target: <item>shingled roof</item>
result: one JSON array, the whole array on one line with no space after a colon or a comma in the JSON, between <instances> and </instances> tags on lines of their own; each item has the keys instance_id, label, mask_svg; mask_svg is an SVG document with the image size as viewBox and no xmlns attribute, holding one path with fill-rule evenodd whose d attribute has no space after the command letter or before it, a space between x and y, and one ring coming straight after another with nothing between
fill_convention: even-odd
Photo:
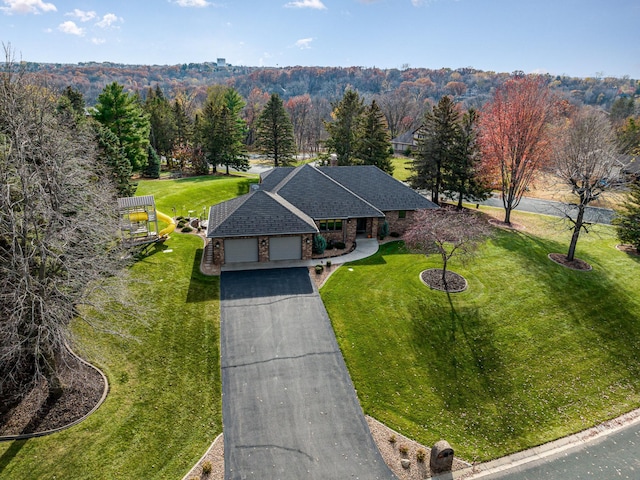
<instances>
[{"instance_id":1,"label":"shingled roof","mask_svg":"<svg viewBox=\"0 0 640 480\"><path fill-rule=\"evenodd\" d=\"M361 166L348 166L322 167L317 169L331 178L381 211L432 209L438 208L438 206L380 169L372 165L363 165Z\"/></svg>"},{"instance_id":2,"label":"shingled roof","mask_svg":"<svg viewBox=\"0 0 640 480\"><path fill-rule=\"evenodd\" d=\"M377 208L315 167L307 164L293 169L287 169L280 172L274 172L268 175L265 179L276 179L275 175L283 179L269 190L273 193L279 195L314 219L384 217L383 213ZM268 187L272 182L266 182L263 179L262 188ZM288 174L282 178L284 173Z\"/></svg>"},{"instance_id":3,"label":"shingled roof","mask_svg":"<svg viewBox=\"0 0 640 480\"><path fill-rule=\"evenodd\" d=\"M266 235L276 235L314 233L318 230L313 220L304 213L281 197L262 190L257 190L250 193L210 207L207 237L232 237Z\"/></svg>"}]
</instances>

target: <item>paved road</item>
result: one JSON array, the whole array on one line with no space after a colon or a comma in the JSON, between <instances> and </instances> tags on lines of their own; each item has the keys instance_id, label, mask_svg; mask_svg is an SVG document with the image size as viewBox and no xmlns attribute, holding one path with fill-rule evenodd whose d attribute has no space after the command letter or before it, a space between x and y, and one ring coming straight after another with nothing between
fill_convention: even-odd
<instances>
[{"instance_id":1,"label":"paved road","mask_svg":"<svg viewBox=\"0 0 640 480\"><path fill-rule=\"evenodd\" d=\"M615 433L608 435L588 444L565 451L561 453L514 468L504 473L481 476L482 480L548 480L553 479L572 480L595 479L601 480L614 479L640 479L640 426L635 424Z\"/></svg>"},{"instance_id":2,"label":"paved road","mask_svg":"<svg viewBox=\"0 0 640 480\"><path fill-rule=\"evenodd\" d=\"M370 434L321 299L311 282L306 268L223 272L221 278L221 337L225 479L339 480L348 479L395 479L382 459Z\"/></svg>"},{"instance_id":3,"label":"paved road","mask_svg":"<svg viewBox=\"0 0 640 480\"><path fill-rule=\"evenodd\" d=\"M560 202L523 197L520 202L516 210L542 214L562 217L565 216L566 205ZM614 212L609 209L594 207L587 207L585 211L585 221L591 223L597 223L610 224L614 216ZM480 204L496 207L505 208L499 195L490 197L490 198ZM574 218L578 208L574 206L571 211Z\"/></svg>"}]
</instances>

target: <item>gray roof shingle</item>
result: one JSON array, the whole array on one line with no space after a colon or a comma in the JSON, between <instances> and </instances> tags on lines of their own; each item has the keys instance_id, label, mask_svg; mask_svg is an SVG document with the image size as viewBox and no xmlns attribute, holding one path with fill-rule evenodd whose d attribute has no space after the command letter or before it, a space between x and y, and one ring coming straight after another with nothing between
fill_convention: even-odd
<instances>
[{"instance_id":1,"label":"gray roof shingle","mask_svg":"<svg viewBox=\"0 0 640 480\"><path fill-rule=\"evenodd\" d=\"M362 166L348 166L320 167L319 170L382 211L433 209L438 206L402 183L373 165L364 165Z\"/></svg>"},{"instance_id":2,"label":"gray roof shingle","mask_svg":"<svg viewBox=\"0 0 640 480\"><path fill-rule=\"evenodd\" d=\"M212 206L209 213L209 219L207 231L207 237L226 237L314 233L318 231L314 221L304 213L284 199L264 190L257 190L250 193L216 205Z\"/></svg>"},{"instance_id":3,"label":"gray roof shingle","mask_svg":"<svg viewBox=\"0 0 640 480\"><path fill-rule=\"evenodd\" d=\"M280 175L287 173L276 186L272 187L270 191L282 197L314 219L381 217L385 216L381 211L362 198L328 176L318 169L310 165L303 166L281 172ZM264 180L261 187L266 188ZM271 173L267 178L272 177Z\"/></svg>"}]
</instances>

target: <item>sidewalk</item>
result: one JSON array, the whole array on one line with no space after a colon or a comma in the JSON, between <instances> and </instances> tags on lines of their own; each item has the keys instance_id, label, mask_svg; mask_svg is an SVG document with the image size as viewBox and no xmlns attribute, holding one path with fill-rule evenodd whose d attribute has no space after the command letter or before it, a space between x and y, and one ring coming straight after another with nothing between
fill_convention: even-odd
<instances>
[{"instance_id":1,"label":"sidewalk","mask_svg":"<svg viewBox=\"0 0 640 480\"><path fill-rule=\"evenodd\" d=\"M358 260L369 257L377 252L379 247L377 239L362 238L364 239L357 239L356 249L350 253L336 257L321 259L297 260L272 261L268 262L252 262L228 264L222 265L221 272L230 271L255 270L282 268L311 267L318 264L323 264L328 260L336 265Z\"/></svg>"}]
</instances>

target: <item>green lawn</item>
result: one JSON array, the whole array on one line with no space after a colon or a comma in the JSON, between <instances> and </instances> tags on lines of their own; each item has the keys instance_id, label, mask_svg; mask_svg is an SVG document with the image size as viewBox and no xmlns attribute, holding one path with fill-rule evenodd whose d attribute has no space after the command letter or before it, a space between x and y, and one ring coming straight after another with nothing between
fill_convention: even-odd
<instances>
[{"instance_id":1,"label":"green lawn","mask_svg":"<svg viewBox=\"0 0 640 480\"><path fill-rule=\"evenodd\" d=\"M577 256L594 265L591 272L573 272L549 261L548 252L566 252L569 241L568 232L556 233L555 219L516 213L513 220L527 225L525 232L499 231L482 247L477 258L466 266L453 262L452 269L468 278L469 288L466 292L452 295L429 289L419 281L419 273L426 268L441 266L436 258L404 253L399 242L384 245L376 256L340 268L320 290L365 413L429 446L443 437L467 460L486 460L533 446L576 432L640 406L640 260L617 251L612 229L601 226L579 240Z\"/></svg>"},{"instance_id":2,"label":"green lawn","mask_svg":"<svg viewBox=\"0 0 640 480\"><path fill-rule=\"evenodd\" d=\"M90 417L79 425L50 436L23 441L0 444L0 479L48 478L87 479L181 478L198 460L222 429L221 414L221 386L219 356L219 277L205 277L198 272L203 240L195 236L174 234L171 239L131 268L130 297L136 299L142 315L140 319L128 325L114 317L114 326L128 331L134 338L126 338L95 332L80 324L75 328L85 347L77 351L102 369L109 378L110 392L105 403Z\"/></svg>"},{"instance_id":3,"label":"green lawn","mask_svg":"<svg viewBox=\"0 0 640 480\"><path fill-rule=\"evenodd\" d=\"M407 181L412 172L411 172L410 168L411 164L411 159L404 157L392 157L392 165L394 166L393 177L401 181Z\"/></svg>"},{"instance_id":4,"label":"green lawn","mask_svg":"<svg viewBox=\"0 0 640 480\"><path fill-rule=\"evenodd\" d=\"M203 214L203 210L208 213L209 206L249 192L251 183L257 183L259 177L251 175L236 176L208 175L210 176L189 177L178 179L156 180L139 180L136 195L154 195L157 209L170 216L187 216L190 209L195 217Z\"/></svg>"}]
</instances>

